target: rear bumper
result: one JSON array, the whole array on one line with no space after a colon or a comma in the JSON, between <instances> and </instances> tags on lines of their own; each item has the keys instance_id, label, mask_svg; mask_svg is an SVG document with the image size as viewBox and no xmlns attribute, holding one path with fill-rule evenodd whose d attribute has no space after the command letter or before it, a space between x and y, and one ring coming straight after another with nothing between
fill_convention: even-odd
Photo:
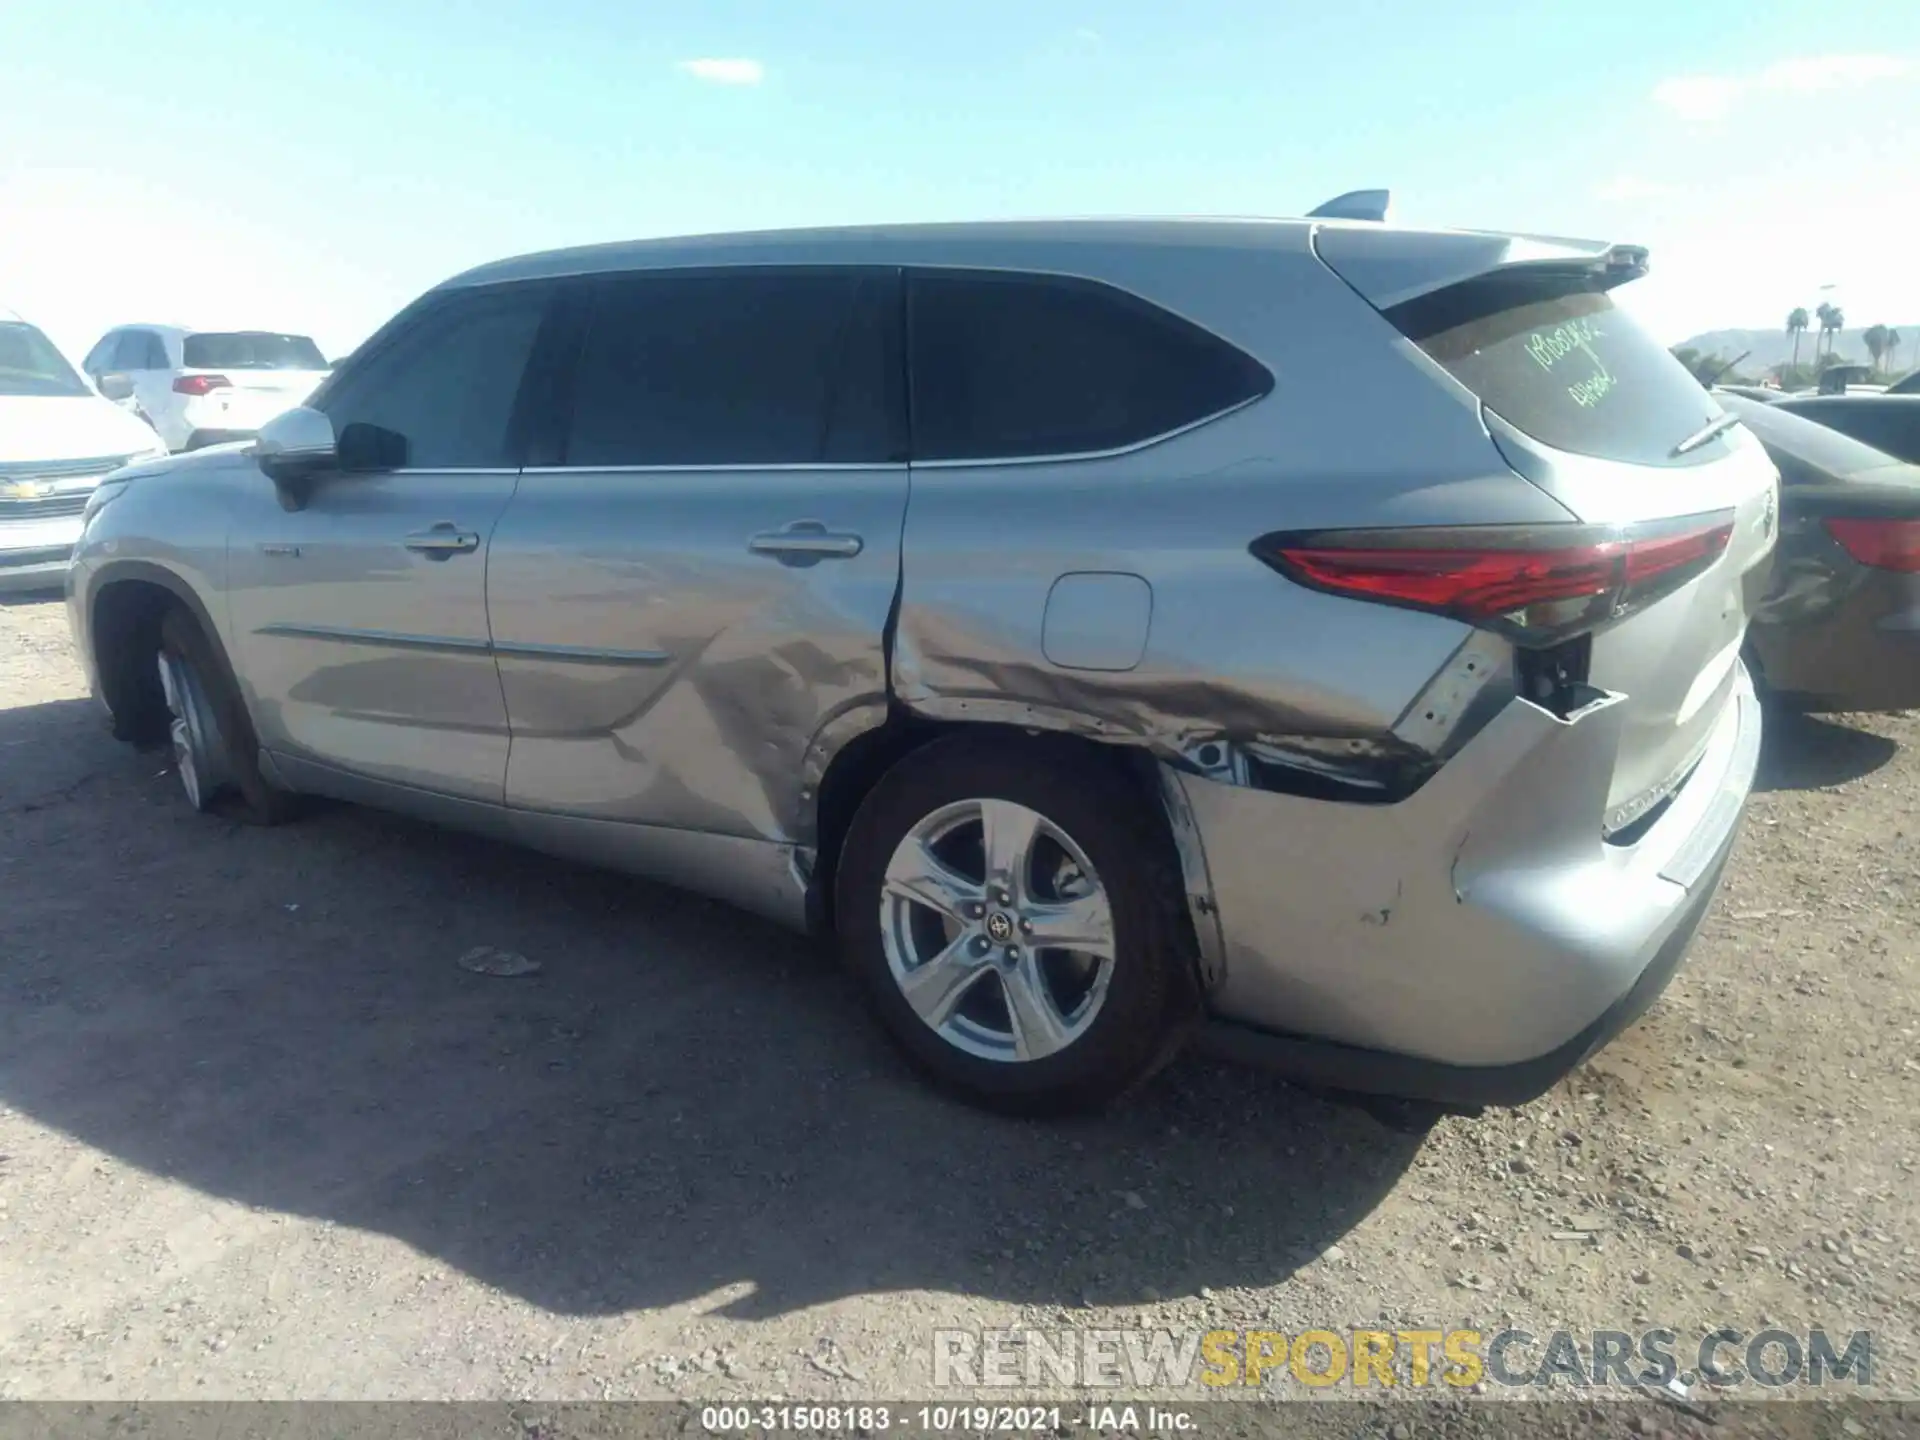
<instances>
[{"instance_id":1,"label":"rear bumper","mask_svg":"<svg viewBox=\"0 0 1920 1440\"><path fill-rule=\"evenodd\" d=\"M1820 613L1774 623L1755 622L1750 634L1768 689L1795 708L1811 711L1887 711L1920 708L1920 575L1872 570L1843 600Z\"/></svg>"},{"instance_id":2,"label":"rear bumper","mask_svg":"<svg viewBox=\"0 0 1920 1440\"><path fill-rule=\"evenodd\" d=\"M20 521L0 521L0 594L62 589L68 560L82 530L82 517L75 515Z\"/></svg>"},{"instance_id":3,"label":"rear bumper","mask_svg":"<svg viewBox=\"0 0 1920 1440\"><path fill-rule=\"evenodd\" d=\"M1223 976L1211 993L1213 1047L1319 1085L1467 1105L1520 1104L1540 1094L1642 1014L1675 972L1717 889L1757 766L1761 721L1751 685L1742 670L1697 768L1634 845L1609 845L1598 834L1621 723L1611 696L1563 720L1523 701L1515 701L1413 797L1392 806L1335 805L1180 776L1214 900Z\"/></svg>"}]
</instances>

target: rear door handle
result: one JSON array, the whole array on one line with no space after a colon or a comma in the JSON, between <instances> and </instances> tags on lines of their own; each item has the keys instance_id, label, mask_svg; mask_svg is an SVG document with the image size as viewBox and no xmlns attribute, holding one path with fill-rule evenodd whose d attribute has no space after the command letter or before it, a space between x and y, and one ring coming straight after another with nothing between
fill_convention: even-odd
<instances>
[{"instance_id":1,"label":"rear door handle","mask_svg":"<svg viewBox=\"0 0 1920 1440\"><path fill-rule=\"evenodd\" d=\"M477 533L459 530L452 522L441 522L427 530L409 534L404 541L405 548L437 560L444 560L458 554L470 553L478 548L479 540Z\"/></svg>"},{"instance_id":2,"label":"rear door handle","mask_svg":"<svg viewBox=\"0 0 1920 1440\"><path fill-rule=\"evenodd\" d=\"M750 539L748 547L752 553L773 558L786 565L807 566L829 558L851 558L860 554L865 545L862 537L854 533L829 531L822 522L806 520L793 522L780 530L760 533Z\"/></svg>"}]
</instances>

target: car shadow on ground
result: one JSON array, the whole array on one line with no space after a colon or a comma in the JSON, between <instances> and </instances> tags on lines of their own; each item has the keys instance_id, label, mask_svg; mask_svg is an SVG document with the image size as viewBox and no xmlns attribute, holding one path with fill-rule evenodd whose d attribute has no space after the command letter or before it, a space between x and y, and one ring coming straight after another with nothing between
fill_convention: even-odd
<instances>
[{"instance_id":1,"label":"car shadow on ground","mask_svg":"<svg viewBox=\"0 0 1920 1440\"><path fill-rule=\"evenodd\" d=\"M1755 783L1764 792L1825 789L1859 779L1882 769L1898 752L1898 743L1890 737L1850 727L1843 718L1810 715L1771 707L1766 715L1761 759Z\"/></svg>"},{"instance_id":2,"label":"car shadow on ground","mask_svg":"<svg viewBox=\"0 0 1920 1440\"><path fill-rule=\"evenodd\" d=\"M768 1316L858 1293L921 1288L1033 1304L1118 1303L1282 1280L1373 1210L1411 1162L1421 1139L1262 1075L1197 1060L1183 1062L1119 1113L1072 1122L1019 1122L976 1113L933 1094L906 1070L863 1014L849 982L815 945L698 898L344 806L272 831L192 815L158 756L114 745L79 701L0 710L0 1102L133 1165L221 1197L385 1233L552 1312L596 1315L677 1303L748 1281L726 1314ZM470 974L457 960L482 944L522 953L542 968L519 979Z\"/></svg>"}]
</instances>

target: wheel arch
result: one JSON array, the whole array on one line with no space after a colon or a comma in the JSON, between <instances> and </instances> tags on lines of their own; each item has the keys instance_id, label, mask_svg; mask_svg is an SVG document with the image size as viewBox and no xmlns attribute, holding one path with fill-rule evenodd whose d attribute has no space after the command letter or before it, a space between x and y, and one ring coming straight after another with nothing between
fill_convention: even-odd
<instances>
[{"instance_id":1,"label":"wheel arch","mask_svg":"<svg viewBox=\"0 0 1920 1440\"><path fill-rule=\"evenodd\" d=\"M1211 989L1223 975L1211 884L1178 788L1164 780L1160 762L1140 747L1104 743L1064 732L1034 730L988 722L926 721L897 708L881 723L852 736L833 754L814 790L812 813L813 861L808 879L807 911L809 927L822 934L831 932L839 862L855 816L869 794L896 765L934 742L957 736L996 737L1013 746L1073 751L1109 770L1155 818L1155 829L1167 848L1164 857L1184 880L1183 913L1202 989Z\"/></svg>"},{"instance_id":2,"label":"wheel arch","mask_svg":"<svg viewBox=\"0 0 1920 1440\"><path fill-rule=\"evenodd\" d=\"M167 711L151 658L158 653L160 620L169 609L183 608L206 638L227 682L240 692L220 634L204 601L187 580L163 566L149 561L122 560L101 567L89 585L85 610L88 640L103 702L112 718L112 733L120 740L143 743L164 737Z\"/></svg>"}]
</instances>

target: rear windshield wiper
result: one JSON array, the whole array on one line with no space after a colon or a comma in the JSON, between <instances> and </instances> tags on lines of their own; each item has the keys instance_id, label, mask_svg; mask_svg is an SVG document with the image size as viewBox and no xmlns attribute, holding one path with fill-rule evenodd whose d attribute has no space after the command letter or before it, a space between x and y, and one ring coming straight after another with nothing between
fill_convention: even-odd
<instances>
[{"instance_id":1,"label":"rear windshield wiper","mask_svg":"<svg viewBox=\"0 0 1920 1440\"><path fill-rule=\"evenodd\" d=\"M1670 452L1669 458L1678 458L1703 446L1727 430L1739 423L1739 417L1731 413L1725 413L1715 418L1676 444Z\"/></svg>"}]
</instances>

